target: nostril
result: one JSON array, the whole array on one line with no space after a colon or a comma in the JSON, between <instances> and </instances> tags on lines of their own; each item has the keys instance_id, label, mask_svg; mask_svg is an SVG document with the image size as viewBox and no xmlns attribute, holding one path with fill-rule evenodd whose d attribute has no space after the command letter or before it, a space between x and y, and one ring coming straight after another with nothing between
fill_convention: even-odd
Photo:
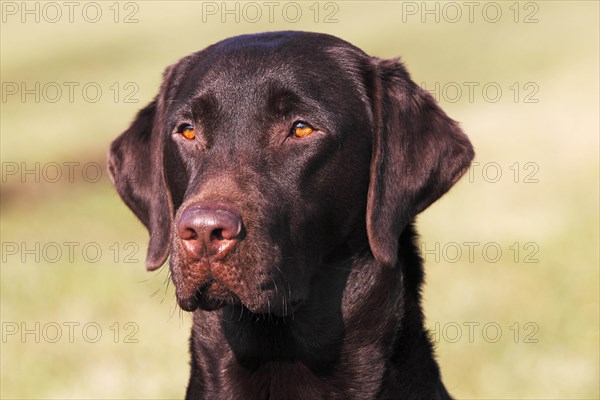
<instances>
[{"instance_id":1,"label":"nostril","mask_svg":"<svg viewBox=\"0 0 600 400\"><path fill-rule=\"evenodd\" d=\"M194 240L198 239L198 236L195 230L188 228L187 228L180 231L180 238L184 240Z\"/></svg>"},{"instance_id":2,"label":"nostril","mask_svg":"<svg viewBox=\"0 0 600 400\"><path fill-rule=\"evenodd\" d=\"M215 210L215 216L217 223L211 233L211 238L222 241L223 240L239 240L242 232L242 223L241 219L237 214L224 210Z\"/></svg>"},{"instance_id":3,"label":"nostril","mask_svg":"<svg viewBox=\"0 0 600 400\"><path fill-rule=\"evenodd\" d=\"M223 234L223 229L215 229L211 234L211 239L214 240L220 241L225 240L225 238Z\"/></svg>"}]
</instances>

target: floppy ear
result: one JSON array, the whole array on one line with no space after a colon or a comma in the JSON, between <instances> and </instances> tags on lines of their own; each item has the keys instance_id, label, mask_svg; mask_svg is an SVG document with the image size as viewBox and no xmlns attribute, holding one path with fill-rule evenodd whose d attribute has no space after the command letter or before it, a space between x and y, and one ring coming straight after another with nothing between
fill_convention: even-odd
<instances>
[{"instance_id":1,"label":"floppy ear","mask_svg":"<svg viewBox=\"0 0 600 400\"><path fill-rule=\"evenodd\" d=\"M376 73L374 77L372 98L375 124L367 208L367 231L371 250L377 261L393 267L397 262L398 239L404 228L418 214L448 191L467 170L475 154L468 139L455 122L440 109L431 95L414 83L398 60L375 60Z\"/></svg>"},{"instance_id":2,"label":"floppy ear","mask_svg":"<svg viewBox=\"0 0 600 400\"><path fill-rule=\"evenodd\" d=\"M165 261L169 253L169 241L172 210L170 196L166 188L163 170L163 156L164 138L161 132L158 97L139 112L127 130L111 143L109 154L108 167L110 175L118 192L124 201L146 227L149 231L150 237L146 261L147 270L154 270L160 267Z\"/></svg>"}]
</instances>

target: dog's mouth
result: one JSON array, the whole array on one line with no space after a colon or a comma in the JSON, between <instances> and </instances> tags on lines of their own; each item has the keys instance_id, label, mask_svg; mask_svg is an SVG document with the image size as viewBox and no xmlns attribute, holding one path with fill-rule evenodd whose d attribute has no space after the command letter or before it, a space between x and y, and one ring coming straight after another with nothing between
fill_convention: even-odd
<instances>
[{"instance_id":1,"label":"dog's mouth","mask_svg":"<svg viewBox=\"0 0 600 400\"><path fill-rule=\"evenodd\" d=\"M179 306L185 311L192 312L198 310L213 311L229 305L240 306L254 314L259 315L272 315L278 317L284 317L288 315L293 314L304 304L304 300L299 298L288 300L267 302L266 306L263 304L245 303L239 296L229 289L221 282L214 278L210 278L198 286L193 294L187 297L183 298L178 297Z\"/></svg>"},{"instance_id":2,"label":"dog's mouth","mask_svg":"<svg viewBox=\"0 0 600 400\"><path fill-rule=\"evenodd\" d=\"M197 308L208 311L212 311L228 305L240 304L240 300L238 296L230 290L223 284L214 278L213 278L200 284L192 295L186 298L182 298L178 299L179 304L182 309L186 311L195 311Z\"/></svg>"},{"instance_id":3,"label":"dog's mouth","mask_svg":"<svg viewBox=\"0 0 600 400\"><path fill-rule=\"evenodd\" d=\"M171 260L172 279L175 285L177 302L182 310L189 312L193 312L197 310L212 311L231 306L259 315L285 316L296 312L302 303L303 296L295 291L292 286L284 280L279 283L278 276L272 276L265 272L260 282L250 282L242 276L238 264L227 264L220 262L207 263L202 260L194 263L178 262ZM261 267L254 267L260 271L268 271L274 269L280 269L276 265L271 268ZM287 291L278 290L278 288L287 287Z\"/></svg>"}]
</instances>

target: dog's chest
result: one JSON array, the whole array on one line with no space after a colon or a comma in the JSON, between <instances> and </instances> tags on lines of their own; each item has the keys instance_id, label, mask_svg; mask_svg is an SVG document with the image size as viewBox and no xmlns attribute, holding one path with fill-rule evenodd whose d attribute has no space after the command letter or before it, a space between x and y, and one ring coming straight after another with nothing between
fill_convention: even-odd
<instances>
[{"instance_id":1,"label":"dog's chest","mask_svg":"<svg viewBox=\"0 0 600 400\"><path fill-rule=\"evenodd\" d=\"M257 399L280 400L290 399L303 400L313 400L320 399L341 400L374 398L375 393L370 391L368 387L362 387L358 390L350 388L349 383L342 374L336 373L330 376L319 376L301 363L273 362L252 372L240 370L230 371L236 376L232 381L236 381L235 393L229 398L244 399Z\"/></svg>"}]
</instances>

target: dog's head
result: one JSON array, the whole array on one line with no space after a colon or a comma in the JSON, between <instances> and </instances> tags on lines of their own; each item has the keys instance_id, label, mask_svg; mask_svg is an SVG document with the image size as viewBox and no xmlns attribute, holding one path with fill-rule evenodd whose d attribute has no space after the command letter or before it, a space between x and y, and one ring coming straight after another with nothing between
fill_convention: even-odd
<instances>
[{"instance_id":1,"label":"dog's head","mask_svg":"<svg viewBox=\"0 0 600 400\"><path fill-rule=\"evenodd\" d=\"M109 169L119 194L150 231L147 266L151 271L161 266L170 254L170 266L180 306L186 310L214 309L226 304L241 304L252 312L285 315L307 298L311 279L322 264L337 255L370 251L378 263L394 267L397 257L398 239L405 225L448 190L467 169L474 154L468 139L425 91L415 85L399 61L371 58L355 47L330 35L298 32L283 32L233 37L186 57L167 69L157 98L140 111L129 128L111 144Z\"/></svg>"}]
</instances>

